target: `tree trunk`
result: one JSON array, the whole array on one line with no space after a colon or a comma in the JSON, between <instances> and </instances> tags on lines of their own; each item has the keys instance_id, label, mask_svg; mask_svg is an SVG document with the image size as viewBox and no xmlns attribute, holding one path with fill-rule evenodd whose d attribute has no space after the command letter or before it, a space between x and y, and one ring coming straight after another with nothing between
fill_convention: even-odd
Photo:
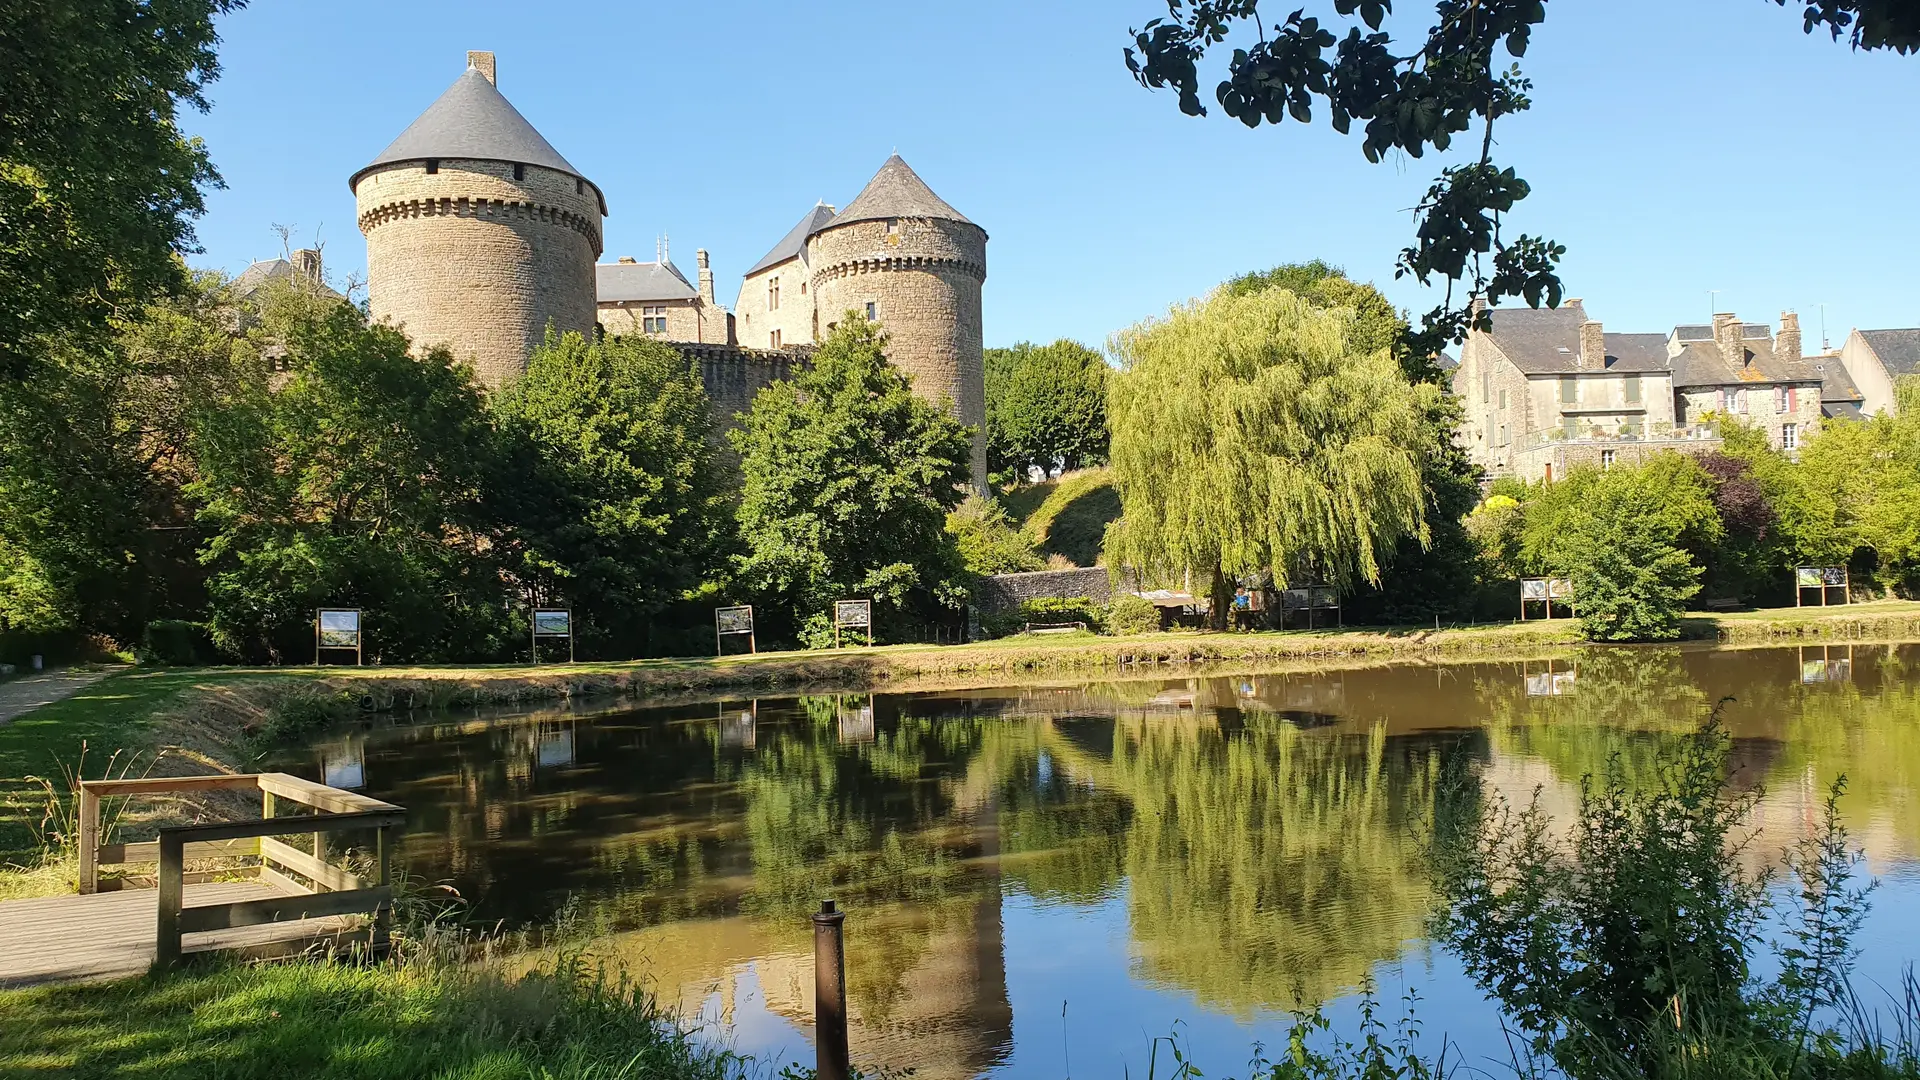
<instances>
[{"instance_id":1,"label":"tree trunk","mask_svg":"<svg viewBox=\"0 0 1920 1080\"><path fill-rule=\"evenodd\" d=\"M1225 631L1228 627L1234 593L1232 584L1217 565L1212 572L1209 619L1211 628L1216 631Z\"/></svg>"}]
</instances>

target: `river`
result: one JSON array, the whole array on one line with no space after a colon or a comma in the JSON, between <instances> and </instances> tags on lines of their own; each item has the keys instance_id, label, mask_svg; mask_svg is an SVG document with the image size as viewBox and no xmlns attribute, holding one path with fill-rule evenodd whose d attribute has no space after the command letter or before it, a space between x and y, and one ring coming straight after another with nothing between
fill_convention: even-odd
<instances>
[{"instance_id":1,"label":"river","mask_svg":"<svg viewBox=\"0 0 1920 1080\"><path fill-rule=\"evenodd\" d=\"M1463 756L1493 792L1570 813L1581 781L1617 750L1635 775L1722 699L1741 786L1760 788L1753 858L1775 854L1814 828L1830 780L1849 777L1843 815L1878 881L1856 984L1894 988L1920 937L1920 646L1838 646L1801 649L1592 649L1552 661L1417 665L1013 686L930 693L769 697L659 707L399 717L328 737L285 767L407 806L411 816L400 854L409 877L458 889L478 922L541 926L562 917L597 937L596 953L644 975L661 995L745 1053L810 1062L811 910L825 896L848 909L848 977L855 1062L915 1070L921 1079L1143 1075L1150 1042L1177 1029L1186 1052L1210 1077L1243 1073L1255 1043L1283 1047L1291 1008L1324 999L1336 1024L1351 1033L1361 984L1372 978L1392 1018L1412 992L1428 1051L1447 1039L1465 1064L1499 1071L1508 1054L1495 1014L1449 956L1422 938L1430 900L1419 849L1443 763Z\"/></svg>"}]
</instances>

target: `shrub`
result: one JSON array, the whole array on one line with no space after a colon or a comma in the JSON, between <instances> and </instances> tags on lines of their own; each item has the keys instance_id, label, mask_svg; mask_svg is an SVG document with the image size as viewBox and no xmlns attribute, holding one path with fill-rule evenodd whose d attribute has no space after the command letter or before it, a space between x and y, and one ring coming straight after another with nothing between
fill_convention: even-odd
<instances>
[{"instance_id":1,"label":"shrub","mask_svg":"<svg viewBox=\"0 0 1920 1080\"><path fill-rule=\"evenodd\" d=\"M1161 626L1159 610L1151 601L1133 594L1123 594L1116 597L1111 609L1108 624L1111 633L1118 635L1129 635L1157 632Z\"/></svg>"},{"instance_id":2,"label":"shrub","mask_svg":"<svg viewBox=\"0 0 1920 1080\"><path fill-rule=\"evenodd\" d=\"M202 666L216 661L216 653L210 629L206 624L184 620L163 619L149 622L143 631L140 646L136 653L136 661L143 665L174 666Z\"/></svg>"},{"instance_id":3,"label":"shrub","mask_svg":"<svg viewBox=\"0 0 1920 1080\"><path fill-rule=\"evenodd\" d=\"M1024 601L1015 608L981 617L981 630L987 637L1000 637L1019 632L1029 623L1040 624L1084 623L1090 631L1101 632L1107 621L1107 611L1088 597L1040 597Z\"/></svg>"}]
</instances>

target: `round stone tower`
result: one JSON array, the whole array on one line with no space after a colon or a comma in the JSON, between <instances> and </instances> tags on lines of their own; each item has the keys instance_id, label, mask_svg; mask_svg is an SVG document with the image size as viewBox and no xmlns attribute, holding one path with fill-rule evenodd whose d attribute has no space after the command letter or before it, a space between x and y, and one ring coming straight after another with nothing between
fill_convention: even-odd
<instances>
[{"instance_id":1,"label":"round stone tower","mask_svg":"<svg viewBox=\"0 0 1920 1080\"><path fill-rule=\"evenodd\" d=\"M494 388L524 373L531 350L542 341L547 329L591 333L596 323L595 263L602 250L602 222L606 211L603 193L560 155L497 90L493 53L471 52L466 72L381 154L351 177L359 226L368 244L368 297L371 316L403 328L418 351L442 345L473 366L482 382Z\"/></svg>"},{"instance_id":2,"label":"round stone tower","mask_svg":"<svg viewBox=\"0 0 1920 1080\"><path fill-rule=\"evenodd\" d=\"M961 421L975 428L971 473L976 490L987 490L981 286L985 279L987 233L935 195L900 157L894 154L855 199L807 241L815 311L821 334L851 311L877 322L888 336L887 358L911 376L915 391L927 399L948 403Z\"/></svg>"}]
</instances>

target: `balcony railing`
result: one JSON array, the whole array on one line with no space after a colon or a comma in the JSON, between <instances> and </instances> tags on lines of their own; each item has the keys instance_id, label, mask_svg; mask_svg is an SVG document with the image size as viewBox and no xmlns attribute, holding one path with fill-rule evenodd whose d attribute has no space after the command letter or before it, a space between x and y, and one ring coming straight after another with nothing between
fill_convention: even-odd
<instances>
[{"instance_id":1,"label":"balcony railing","mask_svg":"<svg viewBox=\"0 0 1920 1080\"><path fill-rule=\"evenodd\" d=\"M1662 423L1645 425L1620 425L1578 424L1570 433L1565 427L1547 428L1524 433L1515 441L1515 451L1525 451L1548 445L1619 444L1665 445L1717 441L1721 437L1719 423L1710 422L1690 425L1679 425Z\"/></svg>"}]
</instances>

